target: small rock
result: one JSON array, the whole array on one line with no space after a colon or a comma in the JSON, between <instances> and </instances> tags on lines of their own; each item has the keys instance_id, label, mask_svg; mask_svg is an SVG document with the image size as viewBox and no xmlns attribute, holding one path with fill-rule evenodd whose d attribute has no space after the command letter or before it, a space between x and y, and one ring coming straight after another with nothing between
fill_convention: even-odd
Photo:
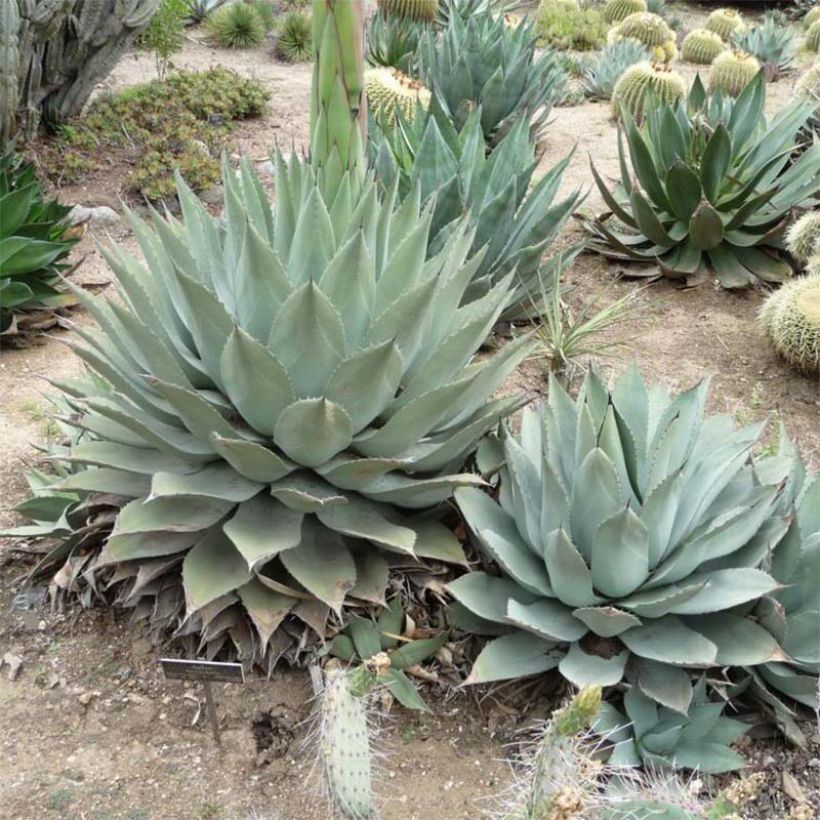
<instances>
[{"instance_id":1,"label":"small rock","mask_svg":"<svg viewBox=\"0 0 820 820\"><path fill-rule=\"evenodd\" d=\"M271 160L267 160L258 164L256 167L259 174L273 177L275 174L275 168L274 164Z\"/></svg>"},{"instance_id":2,"label":"small rock","mask_svg":"<svg viewBox=\"0 0 820 820\"><path fill-rule=\"evenodd\" d=\"M784 792L797 803L802 804L806 802L805 794L800 784L794 776L789 771L782 771L782 779Z\"/></svg>"},{"instance_id":3,"label":"small rock","mask_svg":"<svg viewBox=\"0 0 820 820\"><path fill-rule=\"evenodd\" d=\"M8 667L7 674L9 680L13 681L17 678L23 662L22 658L8 651L0 660L0 669L4 665Z\"/></svg>"},{"instance_id":4,"label":"small rock","mask_svg":"<svg viewBox=\"0 0 820 820\"><path fill-rule=\"evenodd\" d=\"M69 215L69 224L73 226L89 222L103 226L117 224L120 220L119 214L113 209L107 206L102 206L88 207L80 205L75 205Z\"/></svg>"},{"instance_id":5,"label":"small rock","mask_svg":"<svg viewBox=\"0 0 820 820\"><path fill-rule=\"evenodd\" d=\"M80 703L84 706L88 706L94 698L94 692L85 691L79 695L79 699Z\"/></svg>"}]
</instances>

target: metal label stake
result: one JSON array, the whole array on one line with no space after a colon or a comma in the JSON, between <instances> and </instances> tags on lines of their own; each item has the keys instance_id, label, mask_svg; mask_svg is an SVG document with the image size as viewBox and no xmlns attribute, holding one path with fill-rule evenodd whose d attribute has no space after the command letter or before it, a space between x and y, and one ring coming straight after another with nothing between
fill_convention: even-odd
<instances>
[{"instance_id":1,"label":"metal label stake","mask_svg":"<svg viewBox=\"0 0 820 820\"><path fill-rule=\"evenodd\" d=\"M245 684L245 677L243 664L200 660L188 660L172 658L159 659L166 680L191 680L200 682L203 686L210 725L215 743L221 747L221 738L216 707L211 685L213 681Z\"/></svg>"}]
</instances>

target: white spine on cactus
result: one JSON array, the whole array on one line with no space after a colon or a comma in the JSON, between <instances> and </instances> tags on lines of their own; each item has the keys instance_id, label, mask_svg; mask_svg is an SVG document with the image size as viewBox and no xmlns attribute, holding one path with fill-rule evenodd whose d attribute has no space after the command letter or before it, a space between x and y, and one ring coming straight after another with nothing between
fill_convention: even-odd
<instances>
[{"instance_id":1,"label":"white spine on cactus","mask_svg":"<svg viewBox=\"0 0 820 820\"><path fill-rule=\"evenodd\" d=\"M760 319L778 354L797 369L809 373L820 373L820 275L811 275L795 279L784 285L768 299L761 310Z\"/></svg>"},{"instance_id":2,"label":"white spine on cactus","mask_svg":"<svg viewBox=\"0 0 820 820\"><path fill-rule=\"evenodd\" d=\"M793 223L786 234L786 244L787 248L801 266L805 266L811 257L820 251L820 211L814 210L806 213Z\"/></svg>"}]
</instances>

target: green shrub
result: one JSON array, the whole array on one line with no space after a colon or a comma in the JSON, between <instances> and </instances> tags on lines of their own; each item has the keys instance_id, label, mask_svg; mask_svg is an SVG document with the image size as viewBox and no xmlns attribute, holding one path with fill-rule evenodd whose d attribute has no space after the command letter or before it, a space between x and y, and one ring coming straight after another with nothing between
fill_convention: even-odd
<instances>
[{"instance_id":1,"label":"green shrub","mask_svg":"<svg viewBox=\"0 0 820 820\"><path fill-rule=\"evenodd\" d=\"M59 290L59 273L66 268L62 263L76 240L67 236L65 220L71 208L60 205L56 200L45 201L32 164L23 162L10 146L0 157L0 267L0 333L6 334L15 331L15 313L27 310L58 307L73 300Z\"/></svg>"},{"instance_id":2,"label":"green shrub","mask_svg":"<svg viewBox=\"0 0 820 820\"><path fill-rule=\"evenodd\" d=\"M194 190L206 190L219 180L219 164L217 158L225 144L231 120L257 116L262 112L269 95L258 82L244 78L229 69L217 67L204 72L180 71L161 81L130 87L117 94L103 97L93 103L85 118L63 129L55 142L43 150L43 161L51 175L69 181L93 168L95 156L104 148L137 155L129 161L135 166L125 179L125 191L141 194L152 201L174 195L173 173L179 169ZM73 174L66 172L67 165L75 169Z\"/></svg>"},{"instance_id":3,"label":"green shrub","mask_svg":"<svg viewBox=\"0 0 820 820\"><path fill-rule=\"evenodd\" d=\"M224 48L242 49L249 48L259 45L265 40L265 27L259 14L254 6L239 2L235 2L216 11L206 21L206 25L210 38L218 45Z\"/></svg>"},{"instance_id":4,"label":"green shrub","mask_svg":"<svg viewBox=\"0 0 820 820\"><path fill-rule=\"evenodd\" d=\"M583 51L599 49L606 41L607 25L599 11L587 8L583 9L551 0L547 0L539 6L536 26L541 43L559 49L569 49Z\"/></svg>"},{"instance_id":5,"label":"green shrub","mask_svg":"<svg viewBox=\"0 0 820 820\"><path fill-rule=\"evenodd\" d=\"M277 35L276 48L277 55L288 62L301 62L310 60L312 56L312 21L310 17L298 11L292 11L285 16L282 22Z\"/></svg>"},{"instance_id":6,"label":"green shrub","mask_svg":"<svg viewBox=\"0 0 820 820\"><path fill-rule=\"evenodd\" d=\"M159 79L165 79L171 56L182 50L184 39L184 30L185 22L190 13L190 6L188 0L162 0L147 29L140 35L139 44L144 48L154 53L157 75Z\"/></svg>"}]
</instances>

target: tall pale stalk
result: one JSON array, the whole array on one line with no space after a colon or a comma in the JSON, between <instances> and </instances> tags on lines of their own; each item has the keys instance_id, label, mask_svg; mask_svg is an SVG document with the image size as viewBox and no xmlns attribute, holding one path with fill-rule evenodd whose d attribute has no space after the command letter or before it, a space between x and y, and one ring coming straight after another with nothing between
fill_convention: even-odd
<instances>
[{"instance_id":1,"label":"tall pale stalk","mask_svg":"<svg viewBox=\"0 0 820 820\"><path fill-rule=\"evenodd\" d=\"M320 173L323 192L327 201L332 202L344 174L350 171L354 185L361 182L365 175L366 109L363 82L364 14L362 0L314 0L313 7L314 31L314 63L311 102L311 150L312 164Z\"/></svg>"}]
</instances>

